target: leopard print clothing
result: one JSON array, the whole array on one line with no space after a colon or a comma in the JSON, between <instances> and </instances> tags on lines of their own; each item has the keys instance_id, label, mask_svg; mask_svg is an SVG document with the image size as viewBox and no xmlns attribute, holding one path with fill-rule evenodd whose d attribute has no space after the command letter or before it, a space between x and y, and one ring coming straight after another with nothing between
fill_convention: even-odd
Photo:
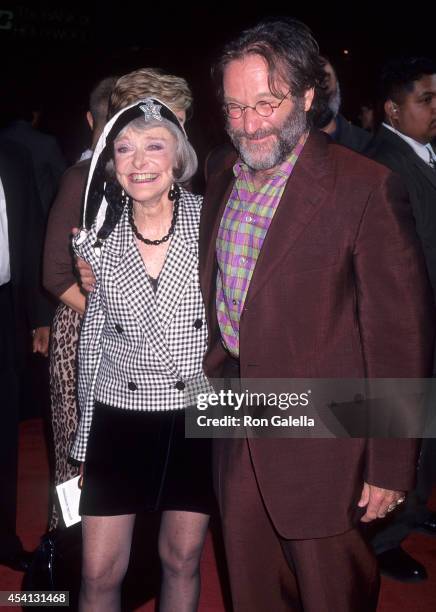
<instances>
[{"instance_id":1,"label":"leopard print clothing","mask_svg":"<svg viewBox=\"0 0 436 612\"><path fill-rule=\"evenodd\" d=\"M78 468L68 461L71 447L75 437L78 421L78 411L76 399L76 356L80 326L82 317L68 306L60 304L57 309L53 321L51 331L50 358L51 421L55 459L55 486L78 475ZM49 529L53 530L58 526L59 520L58 509L54 503L49 522Z\"/></svg>"}]
</instances>

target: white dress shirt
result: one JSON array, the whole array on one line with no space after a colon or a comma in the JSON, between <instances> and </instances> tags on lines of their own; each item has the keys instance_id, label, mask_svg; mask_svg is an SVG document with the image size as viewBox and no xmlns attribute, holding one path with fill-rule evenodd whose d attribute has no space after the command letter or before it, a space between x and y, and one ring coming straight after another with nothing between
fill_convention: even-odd
<instances>
[{"instance_id":1,"label":"white dress shirt","mask_svg":"<svg viewBox=\"0 0 436 612\"><path fill-rule=\"evenodd\" d=\"M6 206L6 201L2 183L0 177L0 286L10 281L11 276L10 273L10 259L9 248L8 225Z\"/></svg>"},{"instance_id":2,"label":"white dress shirt","mask_svg":"<svg viewBox=\"0 0 436 612\"><path fill-rule=\"evenodd\" d=\"M93 150L91 149L85 149L81 154L77 162L79 162L92 158L93 154Z\"/></svg>"},{"instance_id":3,"label":"white dress shirt","mask_svg":"<svg viewBox=\"0 0 436 612\"><path fill-rule=\"evenodd\" d=\"M436 163L436 156L429 142L424 145L409 137L399 131L391 126L383 122L383 126L391 131L404 140L414 151L421 159L431 167L435 167Z\"/></svg>"}]
</instances>

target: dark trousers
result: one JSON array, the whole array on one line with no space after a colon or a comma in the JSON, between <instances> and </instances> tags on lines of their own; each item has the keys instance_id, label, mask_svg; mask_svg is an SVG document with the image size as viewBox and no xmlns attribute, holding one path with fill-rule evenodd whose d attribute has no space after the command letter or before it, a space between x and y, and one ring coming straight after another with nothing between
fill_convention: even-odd
<instances>
[{"instance_id":1,"label":"dark trousers","mask_svg":"<svg viewBox=\"0 0 436 612\"><path fill-rule=\"evenodd\" d=\"M15 333L15 324L13 313L12 294L10 284L0 286L0 387L1 391L0 412L0 559L13 555L21 549L21 543L16 534L17 483L18 435L19 408L18 395L18 382L16 358Z\"/></svg>"},{"instance_id":2,"label":"dark trousers","mask_svg":"<svg viewBox=\"0 0 436 612\"><path fill-rule=\"evenodd\" d=\"M271 521L258 486L247 439L219 439L213 441L213 460L214 484L220 510L234 608L235 612L287 612L291 610L309 612L370 612L376 610L379 588L379 574L375 556L358 529L351 529L345 533L325 538L298 540L286 540L278 534ZM223 372L228 387L237 390L238 363L230 358ZM286 469L299 469L293 465Z\"/></svg>"},{"instance_id":3,"label":"dark trousers","mask_svg":"<svg viewBox=\"0 0 436 612\"><path fill-rule=\"evenodd\" d=\"M379 587L379 577L377 564L374 555L357 528L342 534L326 538L302 540L286 540L276 532L265 507L256 480L246 439L224 440L214 440L214 480L221 516L233 603L235 612L287 612L291 610L309 612L370 612L376 610Z\"/></svg>"}]
</instances>

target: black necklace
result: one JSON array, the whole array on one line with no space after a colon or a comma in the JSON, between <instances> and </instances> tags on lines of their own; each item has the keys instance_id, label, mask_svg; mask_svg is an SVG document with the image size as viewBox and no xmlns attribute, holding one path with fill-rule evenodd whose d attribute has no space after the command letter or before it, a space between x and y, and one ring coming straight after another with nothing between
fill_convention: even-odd
<instances>
[{"instance_id":1,"label":"black necklace","mask_svg":"<svg viewBox=\"0 0 436 612\"><path fill-rule=\"evenodd\" d=\"M171 224L168 233L160 239L152 240L145 238L138 230L134 221L133 214L133 202L131 198L129 198L128 217L132 230L137 239L148 245L157 246L169 240L169 239L174 233L178 215L180 195L180 190L178 185L174 185L169 192L169 199L174 201L173 208L173 212Z\"/></svg>"}]
</instances>

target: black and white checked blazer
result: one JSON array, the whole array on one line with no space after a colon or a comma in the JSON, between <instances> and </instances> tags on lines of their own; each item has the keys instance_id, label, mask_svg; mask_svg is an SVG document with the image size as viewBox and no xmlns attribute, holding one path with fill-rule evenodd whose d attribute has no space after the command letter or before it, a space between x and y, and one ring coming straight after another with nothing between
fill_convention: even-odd
<instances>
[{"instance_id":1,"label":"black and white checked blazer","mask_svg":"<svg viewBox=\"0 0 436 612\"><path fill-rule=\"evenodd\" d=\"M202 197L193 195L182 188L177 224L159 280L156 294L149 281L125 209L119 222L100 249L94 247L96 240L95 223L84 239L83 232L74 241L74 251L92 265L96 279L96 287L89 299L81 330L78 353L78 397L81 414L78 430L71 454L77 461L84 461L95 401L128 410L159 410L182 409L195 402L195 393L209 391L207 380L203 374L202 362L207 343L207 332L204 309L198 278L198 231Z\"/></svg>"}]
</instances>

